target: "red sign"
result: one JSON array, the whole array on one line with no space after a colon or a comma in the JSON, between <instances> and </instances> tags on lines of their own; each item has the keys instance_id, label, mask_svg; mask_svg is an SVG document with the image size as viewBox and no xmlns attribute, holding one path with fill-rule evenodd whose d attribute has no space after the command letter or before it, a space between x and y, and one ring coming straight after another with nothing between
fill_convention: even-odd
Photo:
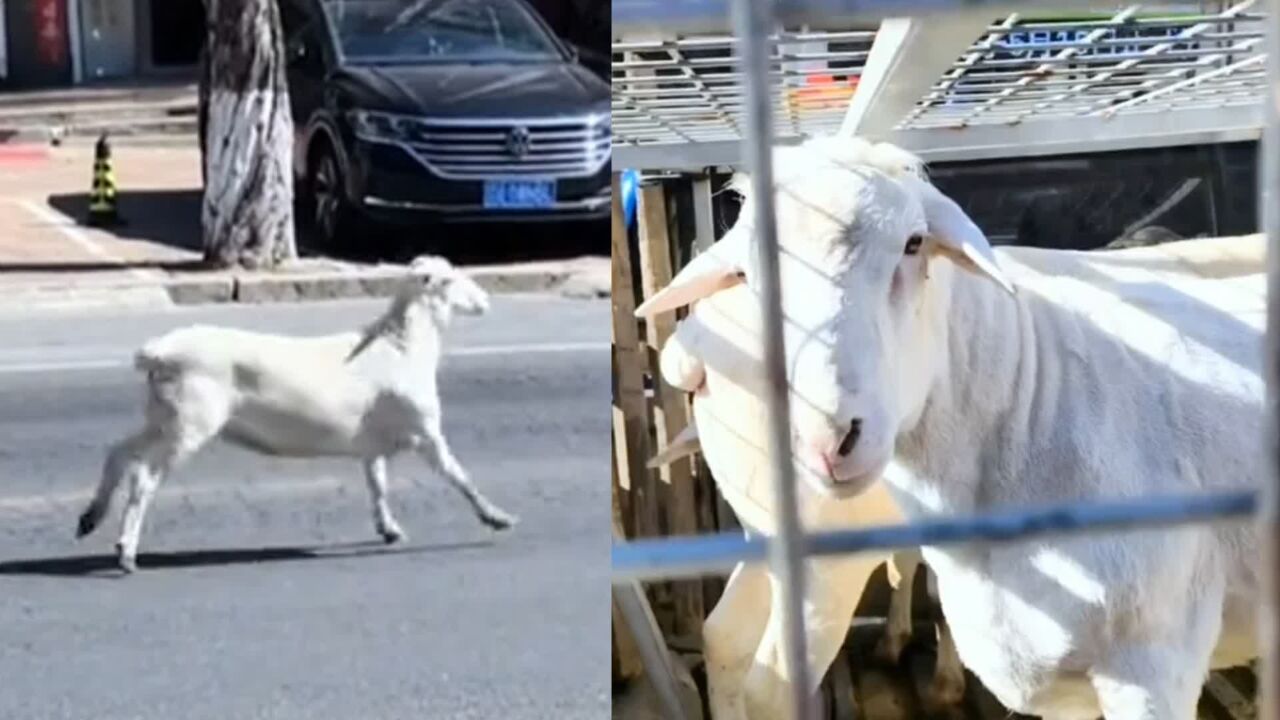
<instances>
[{"instance_id":1,"label":"red sign","mask_svg":"<svg viewBox=\"0 0 1280 720\"><path fill-rule=\"evenodd\" d=\"M35 0L34 15L37 52L42 61L48 64L61 66L66 62L67 42L67 21L65 0Z\"/></svg>"}]
</instances>

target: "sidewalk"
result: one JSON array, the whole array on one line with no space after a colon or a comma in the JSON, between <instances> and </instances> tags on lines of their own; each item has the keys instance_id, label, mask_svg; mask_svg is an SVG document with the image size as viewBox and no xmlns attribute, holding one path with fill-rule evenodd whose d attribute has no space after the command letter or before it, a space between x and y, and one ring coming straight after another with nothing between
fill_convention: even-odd
<instances>
[{"instance_id":1,"label":"sidewalk","mask_svg":"<svg viewBox=\"0 0 1280 720\"><path fill-rule=\"evenodd\" d=\"M141 83L116 83L63 89L0 93L0 143L47 142L56 135L90 136L106 130L120 136L150 132L191 133L195 131L197 104L197 87L189 82L148 81Z\"/></svg>"},{"instance_id":2,"label":"sidewalk","mask_svg":"<svg viewBox=\"0 0 1280 720\"><path fill-rule=\"evenodd\" d=\"M83 226L91 177L92 146L74 144L62 147L0 146L0 309L91 304L146 304L229 302L251 303L387 295L405 275L403 266L306 257L274 272L214 271L201 268L199 156L195 148L117 146L114 150L119 209L127 225L106 229ZM468 271L492 292L557 292L584 297L606 297L609 290L609 258L584 258L467 267Z\"/></svg>"}]
</instances>

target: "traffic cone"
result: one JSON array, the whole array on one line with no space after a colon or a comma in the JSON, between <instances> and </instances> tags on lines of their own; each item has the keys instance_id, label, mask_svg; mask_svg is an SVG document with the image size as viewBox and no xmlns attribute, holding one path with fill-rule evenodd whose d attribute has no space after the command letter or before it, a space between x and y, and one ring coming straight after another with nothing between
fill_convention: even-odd
<instances>
[{"instance_id":1,"label":"traffic cone","mask_svg":"<svg viewBox=\"0 0 1280 720\"><path fill-rule=\"evenodd\" d=\"M92 184L89 202L88 224L96 226L116 225L124 222L117 210L116 198L117 194L111 157L111 151L106 132L99 139L96 145Z\"/></svg>"}]
</instances>

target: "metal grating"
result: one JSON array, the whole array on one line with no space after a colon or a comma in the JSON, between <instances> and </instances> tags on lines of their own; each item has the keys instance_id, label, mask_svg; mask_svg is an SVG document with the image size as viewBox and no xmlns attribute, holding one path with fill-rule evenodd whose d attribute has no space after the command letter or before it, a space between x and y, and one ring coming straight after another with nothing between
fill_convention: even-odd
<instances>
[{"instance_id":1,"label":"metal grating","mask_svg":"<svg viewBox=\"0 0 1280 720\"><path fill-rule=\"evenodd\" d=\"M673 144L741 140L744 132L742 76L733 53L736 41L732 37L720 36L642 42L620 42L613 45L612 84L612 111L615 145ZM777 135L784 139L832 132L839 127L876 33L872 31L789 33L776 36L771 70Z\"/></svg>"},{"instance_id":2,"label":"metal grating","mask_svg":"<svg viewBox=\"0 0 1280 720\"><path fill-rule=\"evenodd\" d=\"M1256 0L1246 0L1216 12L1204 12L1205 2L1183 10L1140 13L1137 4L1109 14L1010 15L987 27L928 89L928 77L920 84L921 100L884 126L894 132L883 137L932 157L956 159L1069 151L1103 150L1120 146L1157 146L1250 138L1260 131L1260 102L1265 90L1263 14L1254 10ZM660 168L737 162L735 144L743 139L743 79L733 57L734 37L719 35L614 42L612 75L615 161L630 167ZM877 34L873 29L818 32L789 31L774 37L771 84L777 139L783 142L840 130Z\"/></svg>"},{"instance_id":3,"label":"metal grating","mask_svg":"<svg viewBox=\"0 0 1280 720\"><path fill-rule=\"evenodd\" d=\"M1220 13L1177 17L1137 17L1137 5L1102 20L1037 22L1012 15L993 27L940 80L898 128L959 128L980 124L1008 124L1056 118L1175 111L1185 109L1221 109L1258 103L1265 90L1263 15L1247 12L1255 0L1248 0Z\"/></svg>"}]
</instances>

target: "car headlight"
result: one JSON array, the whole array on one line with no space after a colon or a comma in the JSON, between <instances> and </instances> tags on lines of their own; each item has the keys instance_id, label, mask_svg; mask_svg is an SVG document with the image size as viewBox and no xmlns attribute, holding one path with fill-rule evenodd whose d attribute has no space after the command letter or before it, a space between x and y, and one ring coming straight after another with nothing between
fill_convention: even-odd
<instances>
[{"instance_id":1,"label":"car headlight","mask_svg":"<svg viewBox=\"0 0 1280 720\"><path fill-rule=\"evenodd\" d=\"M356 135L359 139L378 141L399 141L411 138L417 122L415 118L388 113L362 110L355 110L348 113L348 118Z\"/></svg>"}]
</instances>

